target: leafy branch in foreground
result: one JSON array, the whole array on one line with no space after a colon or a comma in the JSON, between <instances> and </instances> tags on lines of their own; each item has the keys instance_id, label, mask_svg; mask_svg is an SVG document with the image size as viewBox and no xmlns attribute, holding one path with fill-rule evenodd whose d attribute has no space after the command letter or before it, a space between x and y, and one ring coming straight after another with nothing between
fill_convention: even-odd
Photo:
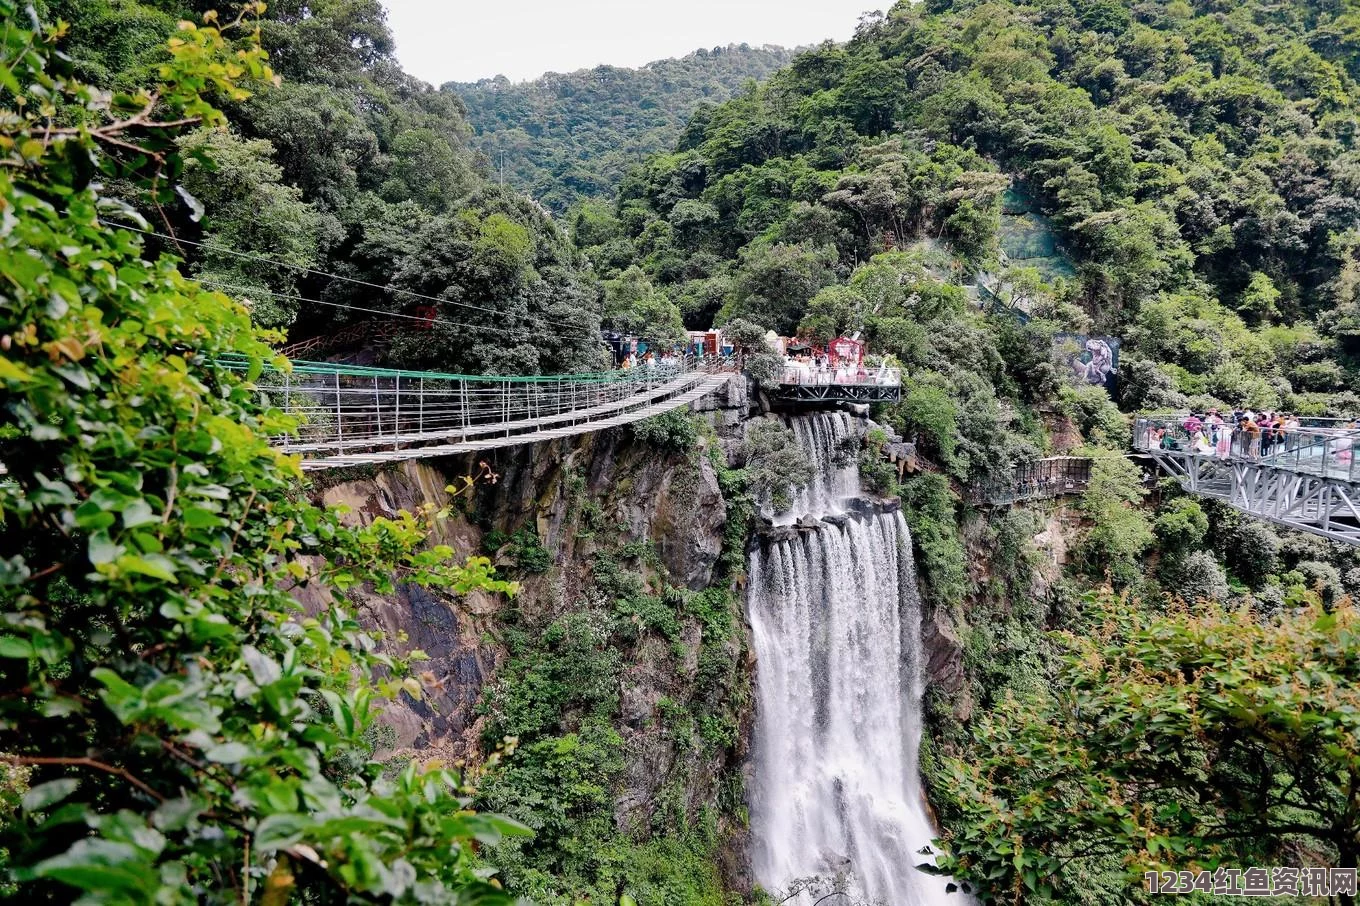
<instances>
[{"instance_id":1,"label":"leafy branch in foreground","mask_svg":"<svg viewBox=\"0 0 1360 906\"><path fill-rule=\"evenodd\" d=\"M234 48L211 23L183 26L156 85L125 115L115 100L73 82L53 48L61 29L20 29L11 0L0 0L6 29L0 51L0 455L8 473L0 488L0 749L6 786L24 786L19 809L0 809L0 851L13 878L29 896L103 904L328 901L403 903L509 902L488 871L475 862L475 846L525 831L506 819L473 813L461 778L438 763L407 767L386 779L366 737L386 698L423 693L408 667L420 654L393 657L344 605L343 590L366 582L382 592L398 581L464 591L513 592L482 557L458 565L451 550L425 541L440 512L424 511L355 527L302 498L297 463L271 449L264 438L292 427L250 383L272 354L243 308L179 275L174 260L147 261L135 235L98 224L116 202L99 194L98 171L128 174L128 160L111 162L102 150L110 146L159 162L146 179L175 172L173 134L182 124L217 120L208 92L239 98L238 79L269 77L262 53L251 40ZM289 592L300 585L327 604L305 611ZM253 365L244 378L219 364L229 358Z\"/></svg>"},{"instance_id":2,"label":"leafy branch in foreground","mask_svg":"<svg viewBox=\"0 0 1360 906\"><path fill-rule=\"evenodd\" d=\"M1087 864L1099 859L1127 871L1129 891L1145 870L1287 863L1302 852L1328 866L1356 867L1360 844L1360 611L1348 598L1329 612L1308 601L1271 619L1211 602L1165 615L1151 615L1108 595L1087 600L1092 613L1089 633L1061 636L1070 656L1048 692L1026 701L1007 700L977 725L974 755L944 758L937 782L944 795L943 822L951 831L941 869L1000 893L1003 902L1041 900L1077 880Z\"/></svg>"}]
</instances>

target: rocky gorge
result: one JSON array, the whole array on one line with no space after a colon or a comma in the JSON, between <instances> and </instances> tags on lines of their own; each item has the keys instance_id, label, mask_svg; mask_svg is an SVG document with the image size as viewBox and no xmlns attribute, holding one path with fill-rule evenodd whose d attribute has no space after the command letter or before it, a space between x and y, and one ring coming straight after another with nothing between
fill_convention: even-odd
<instances>
[{"instance_id":1,"label":"rocky gorge","mask_svg":"<svg viewBox=\"0 0 1360 906\"><path fill-rule=\"evenodd\" d=\"M803 504L818 500L820 516L771 521L729 479L741 461L743 438L755 419L784 419L819 458L831 457L830 439L815 441L800 418L770 414L753 383L734 380L683 414L693 437L659 439L628 427L470 457L406 463L370 475L337 475L314 491L322 503L344 507L355 522L431 506L449 511L432 541L450 546L460 555L486 555L521 587L509 602L477 592L456 597L401 585L394 596L360 592L361 620L378 629L398 651L424 651L425 694L419 700L405 693L383 713L384 733L375 742L378 757L411 756L479 765L505 748L570 737L596 722L617 735L617 756L601 779L606 787L611 832L640 839L671 832L668 821L711 822L711 856L719 867L718 887L747 892L752 889L749 800L757 666L745 602L749 552L857 519L895 518L902 501L860 492L854 465L825 471L796 496ZM926 606L919 611L921 679L967 713L957 613ZM870 424L862 416L835 414L837 436L862 437ZM609 666L581 667L566 650L581 644ZM449 493L462 475L483 475L466 494ZM531 686L546 683L567 687L549 694ZM525 720L523 709L544 713Z\"/></svg>"}]
</instances>

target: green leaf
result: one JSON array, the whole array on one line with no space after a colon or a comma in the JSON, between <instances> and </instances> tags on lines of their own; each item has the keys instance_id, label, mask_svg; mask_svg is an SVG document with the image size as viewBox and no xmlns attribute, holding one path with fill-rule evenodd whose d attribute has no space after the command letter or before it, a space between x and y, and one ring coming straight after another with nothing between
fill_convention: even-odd
<instances>
[{"instance_id":1,"label":"green leaf","mask_svg":"<svg viewBox=\"0 0 1360 906\"><path fill-rule=\"evenodd\" d=\"M137 498L129 502L122 512L122 517L125 527L132 528L142 525L157 522L158 518L144 499Z\"/></svg>"},{"instance_id":2,"label":"green leaf","mask_svg":"<svg viewBox=\"0 0 1360 906\"><path fill-rule=\"evenodd\" d=\"M11 636L0 636L0 658L21 659L26 660L34 656L35 650L31 641Z\"/></svg>"},{"instance_id":3,"label":"green leaf","mask_svg":"<svg viewBox=\"0 0 1360 906\"><path fill-rule=\"evenodd\" d=\"M240 742L230 742L212 747L204 753L204 757L208 760L216 763L231 764L239 763L254 754L250 747Z\"/></svg>"},{"instance_id":4,"label":"green leaf","mask_svg":"<svg viewBox=\"0 0 1360 906\"><path fill-rule=\"evenodd\" d=\"M170 560L162 555L150 554L143 556L125 554L117 558L116 564L121 570L163 580L169 582L176 582L176 574Z\"/></svg>"},{"instance_id":5,"label":"green leaf","mask_svg":"<svg viewBox=\"0 0 1360 906\"><path fill-rule=\"evenodd\" d=\"M114 562L125 549L111 540L105 530L91 532L88 542L88 556L90 563L96 566Z\"/></svg>"},{"instance_id":6,"label":"green leaf","mask_svg":"<svg viewBox=\"0 0 1360 906\"><path fill-rule=\"evenodd\" d=\"M80 786L80 781L75 778L59 778L30 788L22 797L22 809L26 814L43 810L69 797Z\"/></svg>"},{"instance_id":7,"label":"green leaf","mask_svg":"<svg viewBox=\"0 0 1360 906\"><path fill-rule=\"evenodd\" d=\"M130 844L95 838L78 841L65 853L41 862L34 867L34 875L59 881L92 893L105 895L138 892L149 896L157 887L158 875L136 848Z\"/></svg>"}]
</instances>

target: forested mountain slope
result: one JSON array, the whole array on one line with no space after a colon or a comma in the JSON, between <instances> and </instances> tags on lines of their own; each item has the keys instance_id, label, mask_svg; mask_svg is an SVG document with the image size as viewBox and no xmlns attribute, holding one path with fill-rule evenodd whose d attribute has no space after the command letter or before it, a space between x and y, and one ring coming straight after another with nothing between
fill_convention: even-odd
<instances>
[{"instance_id":1,"label":"forested mountain slope","mask_svg":"<svg viewBox=\"0 0 1360 906\"><path fill-rule=\"evenodd\" d=\"M1360 158L1355 147L1360 15L1351 4L1309 3L1064 2L973 2L900 4L886 17L864 23L853 42L806 52L766 83L692 119L674 153L657 156L626 178L615 211L585 210L575 220L578 239L607 276L635 264L680 306L693 326L739 314L788 332L799 324L819 290L846 283L856 265L878 252L942 238L960 261L962 283L978 268L995 268L998 208L1012 183L1053 221L1078 270L1075 278L1043 290L1055 302L1074 305L1097 330L1125 335L1142 362L1129 362L1138 379L1127 382L1133 404L1203 398L1320 410L1353 380L1360 256ZM852 320L864 318L865 293L832 294ZM1038 275L1019 274L1024 287Z\"/></svg>"},{"instance_id":2,"label":"forested mountain slope","mask_svg":"<svg viewBox=\"0 0 1360 906\"><path fill-rule=\"evenodd\" d=\"M760 80L788 62L793 52L774 46L751 47L745 44L699 50L682 58L657 61L635 69L605 65L564 74L550 72L530 82L512 83L503 76L471 83L447 83L441 90L456 94L466 106L468 121L474 131L472 146L487 157L498 173L503 166L506 183L529 194L559 214L579 199L612 195L625 171L647 155L671 149L690 115L701 105L725 101L751 80Z\"/></svg>"},{"instance_id":3,"label":"forested mountain slope","mask_svg":"<svg viewBox=\"0 0 1360 906\"><path fill-rule=\"evenodd\" d=\"M199 131L179 139L186 157L179 195L169 194L157 209L145 195L128 195L164 233L163 212L181 243L175 249L204 281L250 303L256 323L285 330L292 341L323 337L361 321L398 329L395 338L366 354L390 363L475 372L530 373L595 367L598 343L597 294L566 237L540 206L484 178L468 143L470 132L458 97L423 84L399 69L382 7L378 0L302 2L270 3L260 22L260 40L280 81L252 85L248 100L221 99L230 123L224 128ZM71 24L61 43L79 76L102 88L123 89L143 83L168 56L165 45L180 19L196 20L221 4L207 0L152 4L128 0L46 0L38 14ZM439 319L427 330L412 329L424 304L437 304Z\"/></svg>"},{"instance_id":4,"label":"forested mountain slope","mask_svg":"<svg viewBox=\"0 0 1360 906\"><path fill-rule=\"evenodd\" d=\"M899 480L865 452L860 475L902 500L939 638L957 639L956 661L938 673L922 762L958 876L977 883L990 902L1144 903L1137 878L1149 866L1354 865L1358 832L1355 697L1344 689L1355 658L1353 595L1360 592L1357 550L1273 528L1156 482L1126 456L1132 410L1239 406L1347 418L1360 414L1360 87L1360 8L1353 3L1072 0L925 0L864 22L852 42L808 50L764 83L693 117L674 149L630 171L614 204L585 203L572 213L571 233L605 281L605 323L627 325L684 317L692 328L729 323L756 337L766 328L823 340L854 330L903 366L903 402L874 411L940 469ZM980 507L976 488L1010 483L1017 463L1073 450L1094 460L1092 481L1072 508ZM1073 386L1053 353L1055 336L1105 334L1124 340L1117 400L1097 386ZM1004 262L997 249L1003 208L1044 217L1071 267L1042 271ZM1284 678L1307 662L1321 671L1303 685ZM983 279L1000 294L999 307L977 305Z\"/></svg>"}]
</instances>

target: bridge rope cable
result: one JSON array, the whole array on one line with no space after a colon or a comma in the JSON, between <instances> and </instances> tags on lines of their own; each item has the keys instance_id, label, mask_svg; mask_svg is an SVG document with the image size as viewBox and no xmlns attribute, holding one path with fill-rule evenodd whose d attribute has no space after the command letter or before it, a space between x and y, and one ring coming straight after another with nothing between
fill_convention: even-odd
<instances>
[{"instance_id":1,"label":"bridge rope cable","mask_svg":"<svg viewBox=\"0 0 1360 906\"><path fill-rule=\"evenodd\" d=\"M557 339L556 335L537 333L531 330L518 331L486 324L473 324L436 317L432 318L391 312L359 306L324 301L299 295L280 293L273 290L231 284L211 279L197 279L203 285L234 293L265 295L275 299L296 301L323 306L414 321L424 324L437 324L503 334L521 338L527 336L536 339Z\"/></svg>"},{"instance_id":2,"label":"bridge rope cable","mask_svg":"<svg viewBox=\"0 0 1360 906\"><path fill-rule=\"evenodd\" d=\"M392 286L386 286L363 280L275 259L264 255L236 251L212 244L174 237L155 231L99 218L98 222L105 226L159 238L168 242L191 245L207 251L294 270L314 276L324 277L385 292L401 294L429 302L465 308L503 317L504 313L495 309L469 303L444 299ZM583 325L560 321L541 316L525 314L526 319L557 327L571 329L580 329Z\"/></svg>"}]
</instances>

